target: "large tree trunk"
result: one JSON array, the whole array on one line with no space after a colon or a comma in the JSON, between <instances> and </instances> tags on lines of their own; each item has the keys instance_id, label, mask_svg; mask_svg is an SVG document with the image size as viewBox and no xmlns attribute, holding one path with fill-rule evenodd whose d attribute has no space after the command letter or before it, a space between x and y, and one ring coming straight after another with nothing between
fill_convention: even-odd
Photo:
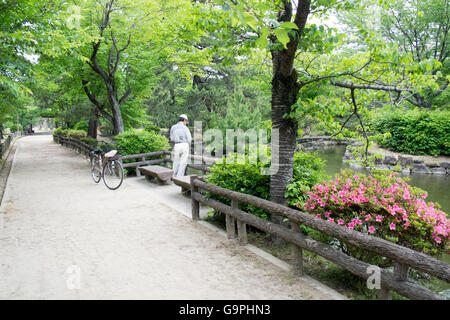
<instances>
[{"instance_id":1,"label":"large tree trunk","mask_svg":"<svg viewBox=\"0 0 450 320\"><path fill-rule=\"evenodd\" d=\"M93 138L96 139L97 139L98 118L98 111L97 107L94 106L92 109L91 118L90 116L88 127L88 136Z\"/></svg>"},{"instance_id":2,"label":"large tree trunk","mask_svg":"<svg viewBox=\"0 0 450 320\"><path fill-rule=\"evenodd\" d=\"M298 89L295 85L297 80L294 72L289 78L284 78L280 75L274 77L272 84L272 125L274 130L278 130L279 136L279 141L278 146L273 146L278 154L272 154L272 158L278 156L278 162L279 166L277 172L271 176L270 197L273 202L285 205L287 201L284 195L286 190L286 186L292 177L293 171L293 160L296 143L298 124L296 119L285 118L284 115L290 113L293 102L291 97L297 95Z\"/></svg>"},{"instance_id":3,"label":"large tree trunk","mask_svg":"<svg viewBox=\"0 0 450 320\"><path fill-rule=\"evenodd\" d=\"M272 126L273 130L277 130L279 134L279 142L277 147L272 140L272 163L278 163L278 169L276 173L272 174L270 185L270 201L280 204L287 205L287 199L285 198L286 186L292 178L293 174L293 161L296 144L298 125L297 120L285 116L292 111L291 108L295 103L297 99L297 95L301 87L297 82L298 76L294 68L294 60L298 45L301 32L305 26L310 10L310 0L301 0L297 2L297 10L295 15L294 22L298 28L298 34L294 37L290 36L290 40L285 49L275 49L271 50L273 67L272 88L272 99L271 103L272 111ZM293 13L292 2L287 0L282 1L283 9L278 12L278 22L284 22L292 21ZM283 219L275 215L271 215L272 222L281 223ZM281 238L273 236L272 240L276 245L284 241Z\"/></svg>"},{"instance_id":4,"label":"large tree trunk","mask_svg":"<svg viewBox=\"0 0 450 320\"><path fill-rule=\"evenodd\" d=\"M124 132L124 128L123 119L121 114L119 102L113 96L111 100L111 105L112 109L114 130L113 134L116 135Z\"/></svg>"},{"instance_id":5,"label":"large tree trunk","mask_svg":"<svg viewBox=\"0 0 450 320\"><path fill-rule=\"evenodd\" d=\"M278 131L278 145L276 145L276 141L272 140L272 163L278 163L278 170L271 176L270 187L270 201L287 206L287 200L285 196L286 186L292 178L293 174L293 161L296 144L298 125L297 119L286 118L285 115L291 113L291 108L295 101L298 91L296 74L294 69L288 77L284 77L282 73L274 68L272 84L272 110L271 114L272 118L272 129ZM271 215L271 221L281 224L283 220L281 216ZM272 236L272 242L277 245L284 242L280 237Z\"/></svg>"}]
</instances>

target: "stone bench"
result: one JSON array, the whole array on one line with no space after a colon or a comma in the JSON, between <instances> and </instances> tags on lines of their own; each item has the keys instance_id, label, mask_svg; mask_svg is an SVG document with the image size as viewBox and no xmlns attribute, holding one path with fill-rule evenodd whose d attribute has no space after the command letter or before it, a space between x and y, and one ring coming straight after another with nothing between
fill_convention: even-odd
<instances>
[{"instance_id":1,"label":"stone bench","mask_svg":"<svg viewBox=\"0 0 450 320\"><path fill-rule=\"evenodd\" d=\"M159 184L163 184L169 182L173 175L173 170L161 166L153 165L149 165L147 166L137 167L141 174L146 175L150 180L154 178L156 178Z\"/></svg>"},{"instance_id":2,"label":"stone bench","mask_svg":"<svg viewBox=\"0 0 450 320\"><path fill-rule=\"evenodd\" d=\"M197 176L195 175L185 175L187 176L177 177L173 177L173 183L181 187L182 191L183 194L191 189L190 180L191 176Z\"/></svg>"}]
</instances>

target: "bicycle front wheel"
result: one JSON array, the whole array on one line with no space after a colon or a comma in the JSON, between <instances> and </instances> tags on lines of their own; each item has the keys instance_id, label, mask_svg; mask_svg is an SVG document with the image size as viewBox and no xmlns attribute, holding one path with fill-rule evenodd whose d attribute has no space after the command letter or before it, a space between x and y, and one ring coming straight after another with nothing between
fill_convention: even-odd
<instances>
[{"instance_id":1,"label":"bicycle front wheel","mask_svg":"<svg viewBox=\"0 0 450 320\"><path fill-rule=\"evenodd\" d=\"M98 157L94 156L92 156L91 159L91 174L93 179L95 183L99 183L101 179L101 174Z\"/></svg>"},{"instance_id":2,"label":"bicycle front wheel","mask_svg":"<svg viewBox=\"0 0 450 320\"><path fill-rule=\"evenodd\" d=\"M106 164L103 169L103 180L105 184L109 189L114 190L118 189L121 185L123 181L123 168L120 162L119 162L115 160L109 160Z\"/></svg>"}]
</instances>

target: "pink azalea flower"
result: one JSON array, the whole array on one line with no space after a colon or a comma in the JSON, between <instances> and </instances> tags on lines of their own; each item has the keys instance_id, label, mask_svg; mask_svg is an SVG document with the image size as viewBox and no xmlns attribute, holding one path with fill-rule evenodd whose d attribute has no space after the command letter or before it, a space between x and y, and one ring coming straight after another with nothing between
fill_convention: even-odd
<instances>
[{"instance_id":1,"label":"pink azalea flower","mask_svg":"<svg viewBox=\"0 0 450 320\"><path fill-rule=\"evenodd\" d=\"M344 224L344 220L342 219L338 219L338 225L343 225Z\"/></svg>"},{"instance_id":2,"label":"pink azalea flower","mask_svg":"<svg viewBox=\"0 0 450 320\"><path fill-rule=\"evenodd\" d=\"M395 230L396 228L396 227L395 223L391 223L389 227L391 231L392 230Z\"/></svg>"},{"instance_id":3,"label":"pink azalea flower","mask_svg":"<svg viewBox=\"0 0 450 320\"><path fill-rule=\"evenodd\" d=\"M383 218L382 216L378 215L376 217L376 221L378 222L382 222Z\"/></svg>"},{"instance_id":4,"label":"pink azalea flower","mask_svg":"<svg viewBox=\"0 0 450 320\"><path fill-rule=\"evenodd\" d=\"M369 221L371 219L371 215L369 214L367 215L366 216L365 221Z\"/></svg>"},{"instance_id":5,"label":"pink azalea flower","mask_svg":"<svg viewBox=\"0 0 450 320\"><path fill-rule=\"evenodd\" d=\"M368 229L368 232L372 234L374 233L376 229L372 226L371 225Z\"/></svg>"}]
</instances>

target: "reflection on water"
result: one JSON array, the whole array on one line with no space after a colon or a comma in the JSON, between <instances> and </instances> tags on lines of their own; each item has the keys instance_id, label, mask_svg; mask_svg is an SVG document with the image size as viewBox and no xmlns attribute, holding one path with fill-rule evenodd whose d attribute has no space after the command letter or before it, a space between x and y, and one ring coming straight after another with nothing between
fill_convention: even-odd
<instances>
[{"instance_id":1,"label":"reflection on water","mask_svg":"<svg viewBox=\"0 0 450 320\"><path fill-rule=\"evenodd\" d=\"M428 192L427 200L439 203L442 209L446 214L450 213L450 176L418 174L413 175L407 175L402 177L409 177L409 184L420 188ZM326 160L325 170L328 175L333 176L341 171L341 169L350 167L342 161L343 156L345 152L346 146L336 146L318 150L317 153L323 160ZM440 281L439 285L441 289L448 290L450 289L450 284ZM444 255L441 260L450 263L450 255ZM367 174L369 170L363 169L356 169L352 168L355 171Z\"/></svg>"}]
</instances>

